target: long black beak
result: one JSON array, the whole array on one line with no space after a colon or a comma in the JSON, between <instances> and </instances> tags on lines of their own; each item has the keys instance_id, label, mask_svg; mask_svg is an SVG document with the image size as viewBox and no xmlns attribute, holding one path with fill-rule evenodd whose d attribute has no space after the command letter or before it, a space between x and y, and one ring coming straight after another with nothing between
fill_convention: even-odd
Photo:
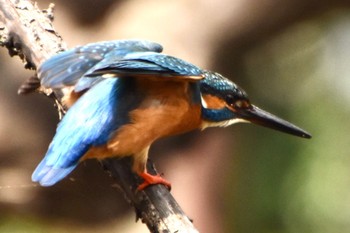
<instances>
[{"instance_id":1,"label":"long black beak","mask_svg":"<svg viewBox=\"0 0 350 233\"><path fill-rule=\"evenodd\" d=\"M251 104L251 108L243 109L239 111L239 114L241 118L255 124L259 125L280 131L297 136L305 138L311 138L311 135L307 132L300 128L280 118L261 109Z\"/></svg>"}]
</instances>

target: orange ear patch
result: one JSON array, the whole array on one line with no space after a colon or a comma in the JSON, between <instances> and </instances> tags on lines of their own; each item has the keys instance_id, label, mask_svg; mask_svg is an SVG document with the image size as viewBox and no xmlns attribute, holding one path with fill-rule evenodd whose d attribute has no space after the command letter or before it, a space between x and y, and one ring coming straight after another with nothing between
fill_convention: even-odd
<instances>
[{"instance_id":1,"label":"orange ear patch","mask_svg":"<svg viewBox=\"0 0 350 233\"><path fill-rule=\"evenodd\" d=\"M212 109L222 109L222 108L226 107L226 102L223 100L215 96L206 94L207 95L202 95L202 103L205 108Z\"/></svg>"}]
</instances>

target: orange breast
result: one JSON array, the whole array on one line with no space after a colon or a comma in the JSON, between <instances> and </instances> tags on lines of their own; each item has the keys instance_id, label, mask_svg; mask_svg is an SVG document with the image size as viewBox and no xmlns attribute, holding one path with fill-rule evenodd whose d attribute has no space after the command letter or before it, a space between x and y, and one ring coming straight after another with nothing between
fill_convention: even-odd
<instances>
[{"instance_id":1,"label":"orange breast","mask_svg":"<svg viewBox=\"0 0 350 233\"><path fill-rule=\"evenodd\" d=\"M114 137L110 140L106 146L95 148L86 157L106 157L111 155L118 156L122 156L136 154L148 147L156 140L160 138L190 131L200 127L201 121L201 107L200 103L192 103L192 95L189 82L183 81L151 81L141 78L137 80L138 91L144 94L145 98L137 109L130 112L131 122L118 129Z\"/></svg>"}]
</instances>

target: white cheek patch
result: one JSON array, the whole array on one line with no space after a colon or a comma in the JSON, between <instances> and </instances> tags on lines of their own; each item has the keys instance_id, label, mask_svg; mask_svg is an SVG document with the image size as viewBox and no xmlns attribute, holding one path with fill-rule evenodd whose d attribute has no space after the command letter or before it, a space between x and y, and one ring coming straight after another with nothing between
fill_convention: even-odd
<instances>
[{"instance_id":1,"label":"white cheek patch","mask_svg":"<svg viewBox=\"0 0 350 233\"><path fill-rule=\"evenodd\" d=\"M117 74L110 73L106 73L101 76L104 78L112 78L117 77Z\"/></svg>"},{"instance_id":2,"label":"white cheek patch","mask_svg":"<svg viewBox=\"0 0 350 233\"><path fill-rule=\"evenodd\" d=\"M208 105L202 95L201 96L201 103L203 107L207 109L208 107Z\"/></svg>"},{"instance_id":3,"label":"white cheek patch","mask_svg":"<svg viewBox=\"0 0 350 233\"><path fill-rule=\"evenodd\" d=\"M251 123L248 121L243 119L235 118L237 119L232 119L224 121L217 122L213 122L203 121L201 127L202 130L209 127L225 127L229 126L233 124L240 123Z\"/></svg>"}]
</instances>

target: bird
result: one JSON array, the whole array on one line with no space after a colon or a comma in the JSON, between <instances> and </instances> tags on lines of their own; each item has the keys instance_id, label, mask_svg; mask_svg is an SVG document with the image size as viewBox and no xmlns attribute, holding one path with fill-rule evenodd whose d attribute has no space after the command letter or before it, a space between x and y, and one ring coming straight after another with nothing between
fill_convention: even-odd
<instances>
[{"instance_id":1,"label":"bird","mask_svg":"<svg viewBox=\"0 0 350 233\"><path fill-rule=\"evenodd\" d=\"M129 156L133 159L131 170L142 178L143 182L138 186L138 190L142 190L153 184L162 184L170 188L172 184L159 175L152 175L147 172L146 164L150 147L158 139L195 130L202 130L209 127L225 127L240 122L247 122L263 126L304 138L312 138L308 132L286 121L251 104L246 92L232 81L218 73L200 68L184 60L162 53L163 47L155 42L144 40L116 40L92 43L64 51L53 56L39 66L37 73L43 88L55 90L67 89L62 100L64 106L68 111L59 123L54 136L43 159L32 174L32 181L44 186L51 186L62 180L76 168L81 161L94 158L100 160L110 157L120 158Z\"/></svg>"}]
</instances>

